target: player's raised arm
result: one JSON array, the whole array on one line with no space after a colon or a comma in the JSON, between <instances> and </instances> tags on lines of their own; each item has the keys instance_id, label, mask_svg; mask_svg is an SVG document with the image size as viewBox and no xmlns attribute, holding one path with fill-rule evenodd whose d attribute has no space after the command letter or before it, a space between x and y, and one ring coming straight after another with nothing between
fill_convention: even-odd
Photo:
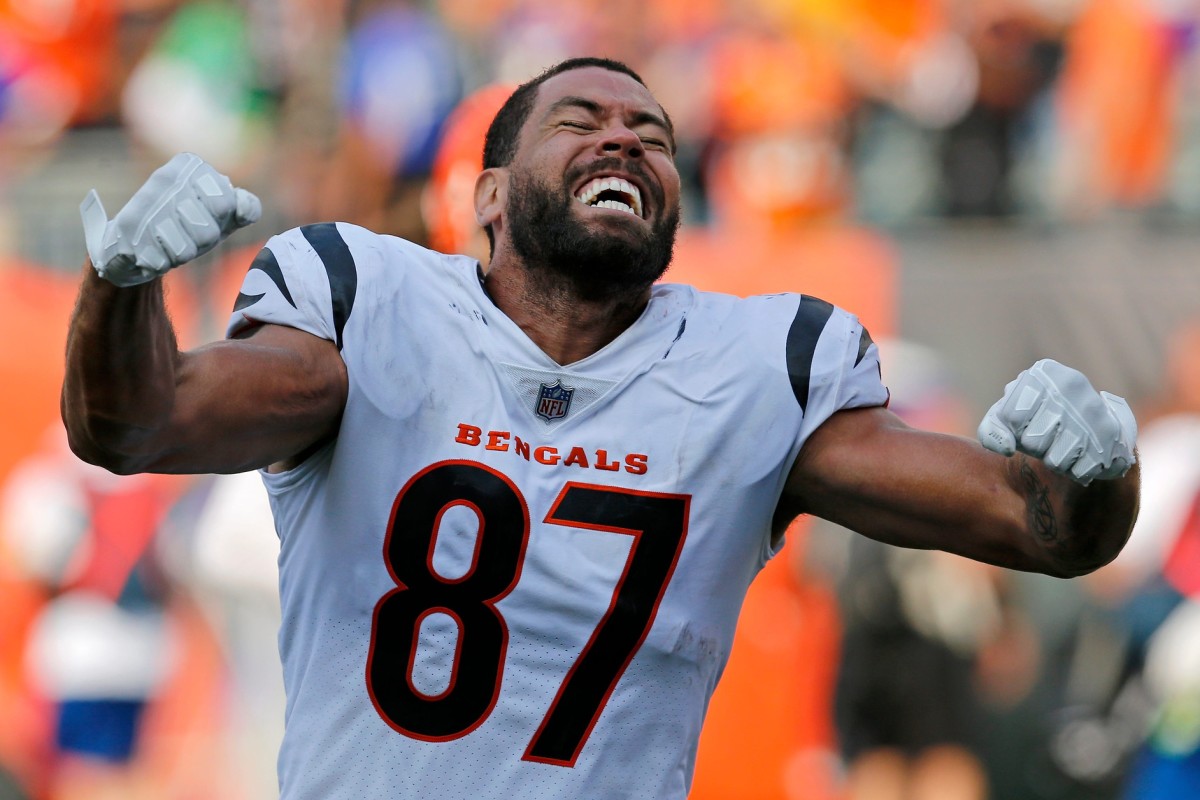
<instances>
[{"instance_id":1,"label":"player's raised arm","mask_svg":"<svg viewBox=\"0 0 1200 800\"><path fill-rule=\"evenodd\" d=\"M1005 567L1067 577L1087 573L1112 560L1124 544L1138 512L1139 480L1134 451L1137 425L1124 399L1096 391L1081 373L1047 359L1024 371L986 415L978 432L983 446L965 438L914 430L882 407L836 412L807 440L790 475L782 506L785 510L812 513L882 541L907 547L936 548Z\"/></svg>"},{"instance_id":2,"label":"player's raised arm","mask_svg":"<svg viewBox=\"0 0 1200 800\"><path fill-rule=\"evenodd\" d=\"M197 156L182 153L155 172L110 222L93 190L81 207L89 257L68 336L66 371L60 406L73 451L85 460L118 472L238 472L293 458L334 432L346 397L346 369L333 343L296 329L264 325L243 339L213 343L189 352L180 352L163 300L161 275L209 250L231 232L258 219L262 211L257 197L237 187Z\"/></svg>"}]
</instances>

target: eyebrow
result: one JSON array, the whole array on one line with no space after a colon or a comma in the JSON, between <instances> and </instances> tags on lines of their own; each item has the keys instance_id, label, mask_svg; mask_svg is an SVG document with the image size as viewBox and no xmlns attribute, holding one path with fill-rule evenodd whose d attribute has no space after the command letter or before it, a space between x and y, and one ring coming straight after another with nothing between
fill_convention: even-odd
<instances>
[{"instance_id":1,"label":"eyebrow","mask_svg":"<svg viewBox=\"0 0 1200 800\"><path fill-rule=\"evenodd\" d=\"M590 99L578 96L566 96L552 103L545 116L549 117L562 110L573 108L581 109L597 116L603 116L604 108L598 103ZM634 126L646 124L661 128L667 135L673 153L676 146L673 133L671 127L662 116L643 110L634 113L630 121Z\"/></svg>"}]
</instances>

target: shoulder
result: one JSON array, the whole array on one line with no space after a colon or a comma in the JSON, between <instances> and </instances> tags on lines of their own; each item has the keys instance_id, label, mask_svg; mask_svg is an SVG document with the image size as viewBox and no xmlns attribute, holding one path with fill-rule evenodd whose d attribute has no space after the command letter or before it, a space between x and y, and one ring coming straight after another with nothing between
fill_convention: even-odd
<instances>
[{"instance_id":1,"label":"shoulder","mask_svg":"<svg viewBox=\"0 0 1200 800\"><path fill-rule=\"evenodd\" d=\"M726 325L727 331L736 333L743 354L785 376L800 409L806 412L817 412L823 407L834 408L884 404L887 400L887 390L882 384L878 350L869 332L855 314L818 297L796 293L780 293L736 299L730 308L731 323Z\"/></svg>"},{"instance_id":2,"label":"shoulder","mask_svg":"<svg viewBox=\"0 0 1200 800\"><path fill-rule=\"evenodd\" d=\"M346 222L324 222L295 227L271 237L251 264L235 304L227 336L253 323L270 323L294 326L335 341L341 347L344 330L352 318L367 323L373 309L392 306L420 307L432 293L454 293L478 269L475 260L439 253L398 237L378 233Z\"/></svg>"},{"instance_id":3,"label":"shoulder","mask_svg":"<svg viewBox=\"0 0 1200 800\"><path fill-rule=\"evenodd\" d=\"M790 385L801 408L806 408L813 392L825 387L841 388L849 375L861 376L869 384L879 384L878 350L866 328L853 313L817 297L798 293L778 293L743 297L701 290L681 284L662 284L656 287L655 301L678 306L685 317L689 343L675 349L680 356L693 352L718 361L753 381L775 376ZM873 402L883 402L887 395L876 388L866 392Z\"/></svg>"},{"instance_id":4,"label":"shoulder","mask_svg":"<svg viewBox=\"0 0 1200 800\"><path fill-rule=\"evenodd\" d=\"M831 339L852 340L864 349L872 342L869 333L853 313L817 297L798 293L778 293L740 297L723 293L703 291L684 285L667 285L662 288L673 296L686 298L696 314L708 317L719 324L727 333L753 337L771 352L778 352L778 345L782 341L789 360L810 356L820 341Z\"/></svg>"},{"instance_id":5,"label":"shoulder","mask_svg":"<svg viewBox=\"0 0 1200 800\"><path fill-rule=\"evenodd\" d=\"M668 307L686 311L691 318L703 319L732 331L744 327L754 327L764 330L774 327L787 326L796 314L796 306L802 295L786 293L753 296L745 297L721 292L702 290L687 284L661 283L654 286L654 302L664 308Z\"/></svg>"},{"instance_id":6,"label":"shoulder","mask_svg":"<svg viewBox=\"0 0 1200 800\"><path fill-rule=\"evenodd\" d=\"M400 237L375 232L360 226L344 222L322 222L295 227L270 238L265 246L278 257L301 261L319 262L329 271L357 270L384 265L399 267L410 264L444 268L447 264L473 260L434 251Z\"/></svg>"},{"instance_id":7,"label":"shoulder","mask_svg":"<svg viewBox=\"0 0 1200 800\"><path fill-rule=\"evenodd\" d=\"M687 303L700 311L727 315L733 320L759 321L763 325L778 325L781 321L789 327L796 322L811 328L820 329L832 317L855 318L852 313L817 297L794 292L785 292L745 296L698 289L688 284L661 283L654 286L656 297Z\"/></svg>"},{"instance_id":8,"label":"shoulder","mask_svg":"<svg viewBox=\"0 0 1200 800\"><path fill-rule=\"evenodd\" d=\"M328 287L333 303L352 308L363 288L386 295L416 288L417 292L443 284L456 285L468 280L474 280L479 264L473 259L441 253L396 236L377 233L357 225L343 222L324 222L293 228L269 239L254 265L304 281Z\"/></svg>"}]
</instances>

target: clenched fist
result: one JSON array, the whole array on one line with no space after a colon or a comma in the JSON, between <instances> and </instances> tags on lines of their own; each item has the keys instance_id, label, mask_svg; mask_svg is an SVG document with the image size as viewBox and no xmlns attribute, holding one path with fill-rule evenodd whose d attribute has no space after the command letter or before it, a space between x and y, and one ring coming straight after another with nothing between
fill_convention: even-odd
<instances>
[{"instance_id":1,"label":"clenched fist","mask_svg":"<svg viewBox=\"0 0 1200 800\"><path fill-rule=\"evenodd\" d=\"M233 231L258 220L261 215L261 203L254 194L232 185L229 179L198 156L181 152L154 173L110 222L95 190L90 191L81 206L86 246L90 260L100 276L119 286L131 286L146 282L210 250Z\"/></svg>"},{"instance_id":2,"label":"clenched fist","mask_svg":"<svg viewBox=\"0 0 1200 800\"><path fill-rule=\"evenodd\" d=\"M1003 397L990 408L979 425L978 436L984 447L1007 456L1019 451L1041 459L1053 471L1068 476L1086 486L1094 479L1111 479L1124 475L1135 462L1136 421L1126 400L1106 392L1097 392L1083 373L1049 359L1043 359L1024 371L1006 387Z\"/></svg>"}]
</instances>

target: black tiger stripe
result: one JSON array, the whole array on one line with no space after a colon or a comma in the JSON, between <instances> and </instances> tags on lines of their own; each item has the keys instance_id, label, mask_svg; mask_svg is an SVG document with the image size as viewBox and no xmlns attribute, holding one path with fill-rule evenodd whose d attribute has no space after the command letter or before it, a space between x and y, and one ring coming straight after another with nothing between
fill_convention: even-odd
<instances>
[{"instance_id":1,"label":"black tiger stripe","mask_svg":"<svg viewBox=\"0 0 1200 800\"><path fill-rule=\"evenodd\" d=\"M809 395L812 365L816 346L819 338L833 312L833 306L827 302L814 297L802 296L796 315L789 329L786 344L786 361L792 389L801 409L805 410Z\"/></svg>"},{"instance_id":2,"label":"black tiger stripe","mask_svg":"<svg viewBox=\"0 0 1200 800\"><path fill-rule=\"evenodd\" d=\"M320 223L301 227L300 231L319 256L325 267L329 283L337 348L342 349L342 335L344 327L353 307L357 286L357 272L352 254L334 223Z\"/></svg>"},{"instance_id":3,"label":"black tiger stripe","mask_svg":"<svg viewBox=\"0 0 1200 800\"><path fill-rule=\"evenodd\" d=\"M686 313L681 319L680 325L674 338L663 357L664 361L667 358L675 345L682 337L686 328L687 318Z\"/></svg>"},{"instance_id":4,"label":"black tiger stripe","mask_svg":"<svg viewBox=\"0 0 1200 800\"><path fill-rule=\"evenodd\" d=\"M291 294L281 269L273 252L269 248L264 248L259 251L247 271L259 270L268 276L280 291L283 296L292 307L296 309L296 304ZM239 311L253 304L263 297L265 293L250 295L243 293L239 293L234 304L234 312Z\"/></svg>"},{"instance_id":5,"label":"black tiger stripe","mask_svg":"<svg viewBox=\"0 0 1200 800\"><path fill-rule=\"evenodd\" d=\"M861 362L873 341L867 329L863 327L860 333L858 352L854 364L856 367Z\"/></svg>"}]
</instances>

